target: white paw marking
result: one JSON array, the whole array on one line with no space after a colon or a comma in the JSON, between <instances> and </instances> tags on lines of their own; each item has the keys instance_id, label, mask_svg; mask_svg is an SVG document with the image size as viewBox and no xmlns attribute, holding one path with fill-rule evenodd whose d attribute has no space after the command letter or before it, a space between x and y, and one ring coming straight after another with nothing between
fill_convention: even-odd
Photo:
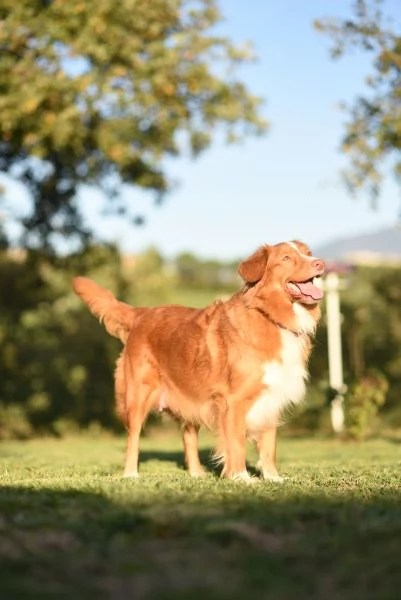
<instances>
[{"instance_id":1,"label":"white paw marking","mask_svg":"<svg viewBox=\"0 0 401 600\"><path fill-rule=\"evenodd\" d=\"M125 472L124 471L123 478L138 478L139 476L138 472L136 471L132 472Z\"/></svg>"},{"instance_id":2,"label":"white paw marking","mask_svg":"<svg viewBox=\"0 0 401 600\"><path fill-rule=\"evenodd\" d=\"M263 472L263 476L264 480L265 480L277 483L283 483L287 478L281 476L277 474L271 474L267 472Z\"/></svg>"},{"instance_id":3,"label":"white paw marking","mask_svg":"<svg viewBox=\"0 0 401 600\"><path fill-rule=\"evenodd\" d=\"M191 470L193 471L189 471L190 476L194 478L202 478L206 476L206 472L203 470Z\"/></svg>"},{"instance_id":4,"label":"white paw marking","mask_svg":"<svg viewBox=\"0 0 401 600\"><path fill-rule=\"evenodd\" d=\"M234 481L249 484L253 484L258 482L257 478L253 477L246 471L241 471L243 472L236 473L231 476L231 479Z\"/></svg>"}]
</instances>

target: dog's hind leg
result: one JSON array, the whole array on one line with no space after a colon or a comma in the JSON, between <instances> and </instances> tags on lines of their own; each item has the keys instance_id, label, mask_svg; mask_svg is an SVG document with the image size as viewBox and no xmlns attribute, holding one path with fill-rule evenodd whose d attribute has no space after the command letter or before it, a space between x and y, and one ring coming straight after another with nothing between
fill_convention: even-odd
<instances>
[{"instance_id":1,"label":"dog's hind leg","mask_svg":"<svg viewBox=\"0 0 401 600\"><path fill-rule=\"evenodd\" d=\"M124 352L122 352L117 361L116 366L114 377L115 385L115 393L116 413L124 425L125 426L127 425L126 402L126 386L124 374Z\"/></svg>"},{"instance_id":2,"label":"dog's hind leg","mask_svg":"<svg viewBox=\"0 0 401 600\"><path fill-rule=\"evenodd\" d=\"M126 401L127 411L127 425L128 433L125 462L124 477L138 477L139 441L142 426L149 412L153 408L157 398L158 390L146 383L140 383L134 387L133 383L129 382L127 386L127 396Z\"/></svg>"},{"instance_id":3,"label":"dog's hind leg","mask_svg":"<svg viewBox=\"0 0 401 600\"><path fill-rule=\"evenodd\" d=\"M191 423L187 423L184 428L183 435L183 440L186 466L189 472L192 477L201 477L205 475L204 469L200 462L198 448L198 436L199 426Z\"/></svg>"}]
</instances>

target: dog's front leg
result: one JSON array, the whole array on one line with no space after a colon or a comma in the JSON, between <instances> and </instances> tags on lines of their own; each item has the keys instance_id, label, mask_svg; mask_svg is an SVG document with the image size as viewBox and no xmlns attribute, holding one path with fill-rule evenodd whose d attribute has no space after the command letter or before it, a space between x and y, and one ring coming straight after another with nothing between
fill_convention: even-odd
<instances>
[{"instance_id":1,"label":"dog's front leg","mask_svg":"<svg viewBox=\"0 0 401 600\"><path fill-rule=\"evenodd\" d=\"M249 475L246 466L246 435L245 416L239 405L234 404L228 406L221 416L221 441L220 445L223 449L224 468L220 476L225 477L238 481L249 483L257 481Z\"/></svg>"},{"instance_id":2,"label":"dog's front leg","mask_svg":"<svg viewBox=\"0 0 401 600\"><path fill-rule=\"evenodd\" d=\"M185 458L186 465L189 472L192 477L201 477L205 475L204 469L200 462L198 448L198 436L199 426L191 423L187 423L184 428L183 435L183 439Z\"/></svg>"},{"instance_id":3,"label":"dog's front leg","mask_svg":"<svg viewBox=\"0 0 401 600\"><path fill-rule=\"evenodd\" d=\"M259 453L259 460L258 465L263 475L263 479L280 482L284 479L278 475L276 465L276 455L277 433L277 426L273 426L260 434L257 440L257 445Z\"/></svg>"}]
</instances>

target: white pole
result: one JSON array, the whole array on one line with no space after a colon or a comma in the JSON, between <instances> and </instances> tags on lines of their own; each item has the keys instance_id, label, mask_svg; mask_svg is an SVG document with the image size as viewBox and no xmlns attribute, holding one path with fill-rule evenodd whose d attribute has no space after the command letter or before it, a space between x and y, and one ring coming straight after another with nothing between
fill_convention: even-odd
<instances>
[{"instance_id":1,"label":"white pole","mask_svg":"<svg viewBox=\"0 0 401 600\"><path fill-rule=\"evenodd\" d=\"M326 304L328 344L329 379L330 387L337 393L331 404L331 421L334 432L341 433L344 428L344 421L343 398L344 389L342 355L341 329L340 296L339 298L340 280L337 273L331 272L325 277Z\"/></svg>"}]
</instances>

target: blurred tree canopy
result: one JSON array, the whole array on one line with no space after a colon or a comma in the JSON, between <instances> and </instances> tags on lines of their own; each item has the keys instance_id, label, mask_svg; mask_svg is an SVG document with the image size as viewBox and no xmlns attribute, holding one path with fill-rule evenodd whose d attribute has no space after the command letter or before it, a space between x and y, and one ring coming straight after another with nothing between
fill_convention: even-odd
<instances>
[{"instance_id":1,"label":"blurred tree canopy","mask_svg":"<svg viewBox=\"0 0 401 600\"><path fill-rule=\"evenodd\" d=\"M345 20L329 18L315 21L315 27L333 38L332 57L337 58L343 56L345 52L356 47L372 55L372 72L366 82L369 89L366 95L358 97L352 105L344 105L350 116L342 143L342 148L350 157L350 167L345 173L345 179L351 190L368 189L374 202L379 192L382 179L383 158L393 159L392 166L394 173L399 182L401 175L401 8L393 20L385 13L386 3L382 0L355 0L353 4L353 18Z\"/></svg>"},{"instance_id":2,"label":"blurred tree canopy","mask_svg":"<svg viewBox=\"0 0 401 600\"><path fill-rule=\"evenodd\" d=\"M259 114L261 100L251 94L236 75L236 67L253 59L249 46L239 47L217 33L217 27L222 18L215 0L60 0L3 0L0 5L0 169L23 183L28 189L32 198L32 211L23 221L26 245L52 245L56 235L90 237L91 231L83 225L75 194L82 183L99 186L106 192L108 210L126 213L134 220L139 216L122 202L119 192L124 183L152 191L158 201L170 187L163 159L188 151L196 156L209 146L216 131L223 133L229 143L249 134L259 134L265 131L266 123Z\"/></svg>"}]
</instances>

